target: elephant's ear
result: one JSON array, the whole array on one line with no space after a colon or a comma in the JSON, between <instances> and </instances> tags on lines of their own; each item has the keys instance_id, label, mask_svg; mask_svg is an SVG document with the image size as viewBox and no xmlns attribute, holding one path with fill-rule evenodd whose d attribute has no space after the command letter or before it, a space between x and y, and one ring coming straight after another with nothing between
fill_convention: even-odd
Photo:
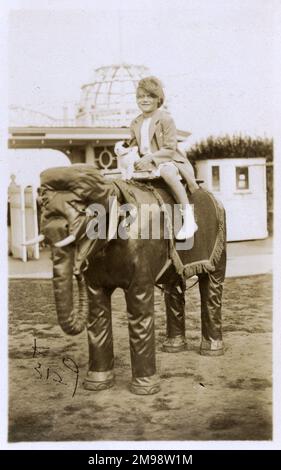
<instances>
[{"instance_id":1,"label":"elephant's ear","mask_svg":"<svg viewBox=\"0 0 281 470\"><path fill-rule=\"evenodd\" d=\"M44 235L47 242L51 245L64 239L69 235L69 226L67 218L62 216L54 216L56 217L44 218L41 219L41 230Z\"/></svg>"},{"instance_id":2,"label":"elephant's ear","mask_svg":"<svg viewBox=\"0 0 281 470\"><path fill-rule=\"evenodd\" d=\"M116 234L118 229L119 213L119 207L120 205L117 199L117 197L113 197L110 204L109 211L109 216L108 229L107 240L109 241L114 238L116 238Z\"/></svg>"}]
</instances>

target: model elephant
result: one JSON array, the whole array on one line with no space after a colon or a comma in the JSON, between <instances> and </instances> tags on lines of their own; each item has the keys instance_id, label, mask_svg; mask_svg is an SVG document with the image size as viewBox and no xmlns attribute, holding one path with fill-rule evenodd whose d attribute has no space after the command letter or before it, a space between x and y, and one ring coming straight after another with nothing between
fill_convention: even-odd
<instances>
[{"instance_id":1,"label":"model elephant","mask_svg":"<svg viewBox=\"0 0 281 470\"><path fill-rule=\"evenodd\" d=\"M114 383L114 362L111 313L111 295L117 287L124 289L127 307L132 374L130 389L135 394L150 394L158 392L160 388L156 365L154 317L154 284L164 285L167 323L167 336L162 348L168 352L177 352L185 349L185 279L198 274L201 299L202 340L200 347L201 354L212 355L223 354L221 315L222 295L226 261L225 224L224 210L219 202L205 189L200 188L189 197L193 204L198 229L191 244L185 249L176 250L174 240L164 235L166 229L171 230L171 221L163 211L163 203L168 204L174 202L160 180L143 183L135 181L107 180L97 169L85 164L49 169L41 173L42 213L41 226L43 234L51 246L53 266L53 282L58 321L64 332L71 335L78 334L87 326L89 347L89 370L83 386L91 390L100 390L111 387ZM152 204L148 220L140 222L148 224L160 215L160 237L142 238L138 236L140 228L128 223L128 219L119 210L117 220L113 221L111 201L117 201L117 205L134 202L138 212L141 204ZM96 220L97 214L86 209L94 203L101 205L105 209L106 237L89 237L88 225ZM73 300L73 274L78 282L78 299ZM119 228L120 222L127 237L121 237L111 227Z\"/></svg>"}]
</instances>

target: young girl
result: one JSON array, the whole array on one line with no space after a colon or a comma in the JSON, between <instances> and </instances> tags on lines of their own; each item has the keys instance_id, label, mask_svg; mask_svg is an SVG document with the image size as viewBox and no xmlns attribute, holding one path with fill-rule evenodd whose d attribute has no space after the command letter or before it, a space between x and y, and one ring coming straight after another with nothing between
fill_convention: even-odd
<instances>
[{"instance_id":1,"label":"young girl","mask_svg":"<svg viewBox=\"0 0 281 470\"><path fill-rule=\"evenodd\" d=\"M177 203L181 204L181 211L183 218L183 223L182 227L176 236L176 240L184 240L193 236L198 227L195 222L193 212L188 199L185 188L181 181L181 176L185 180L191 193L198 189L192 166L186 157L180 151L177 146L177 136L175 124L171 116L165 111L157 109L164 103L164 94L161 82L156 77L150 76L140 80L137 87L136 96L138 106L143 113L131 122L131 137L130 146L138 146L141 159L135 165L136 170L153 170L155 173L163 178L170 189Z\"/></svg>"}]
</instances>

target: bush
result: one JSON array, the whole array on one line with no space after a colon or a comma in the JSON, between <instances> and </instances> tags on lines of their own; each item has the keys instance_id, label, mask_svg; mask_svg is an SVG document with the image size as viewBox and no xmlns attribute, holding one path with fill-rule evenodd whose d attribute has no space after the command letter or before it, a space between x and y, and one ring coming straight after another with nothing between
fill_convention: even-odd
<instances>
[{"instance_id":1,"label":"bush","mask_svg":"<svg viewBox=\"0 0 281 470\"><path fill-rule=\"evenodd\" d=\"M230 137L229 135L215 138L211 136L205 140L194 145L187 153L188 158L192 161L209 159L230 158L251 158L262 157L269 161L273 161L273 140L268 138L254 138L239 135Z\"/></svg>"}]
</instances>

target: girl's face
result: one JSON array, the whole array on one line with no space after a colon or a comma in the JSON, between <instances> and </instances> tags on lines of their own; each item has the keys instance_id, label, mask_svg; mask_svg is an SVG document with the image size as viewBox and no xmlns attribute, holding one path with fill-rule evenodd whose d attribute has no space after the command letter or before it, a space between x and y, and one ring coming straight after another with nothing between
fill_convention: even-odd
<instances>
[{"instance_id":1,"label":"girl's face","mask_svg":"<svg viewBox=\"0 0 281 470\"><path fill-rule=\"evenodd\" d=\"M149 115L153 113L154 111L158 109L158 105L159 101L158 97L154 97L146 91L141 89L137 91L137 102L138 106L143 113L145 115Z\"/></svg>"}]
</instances>

